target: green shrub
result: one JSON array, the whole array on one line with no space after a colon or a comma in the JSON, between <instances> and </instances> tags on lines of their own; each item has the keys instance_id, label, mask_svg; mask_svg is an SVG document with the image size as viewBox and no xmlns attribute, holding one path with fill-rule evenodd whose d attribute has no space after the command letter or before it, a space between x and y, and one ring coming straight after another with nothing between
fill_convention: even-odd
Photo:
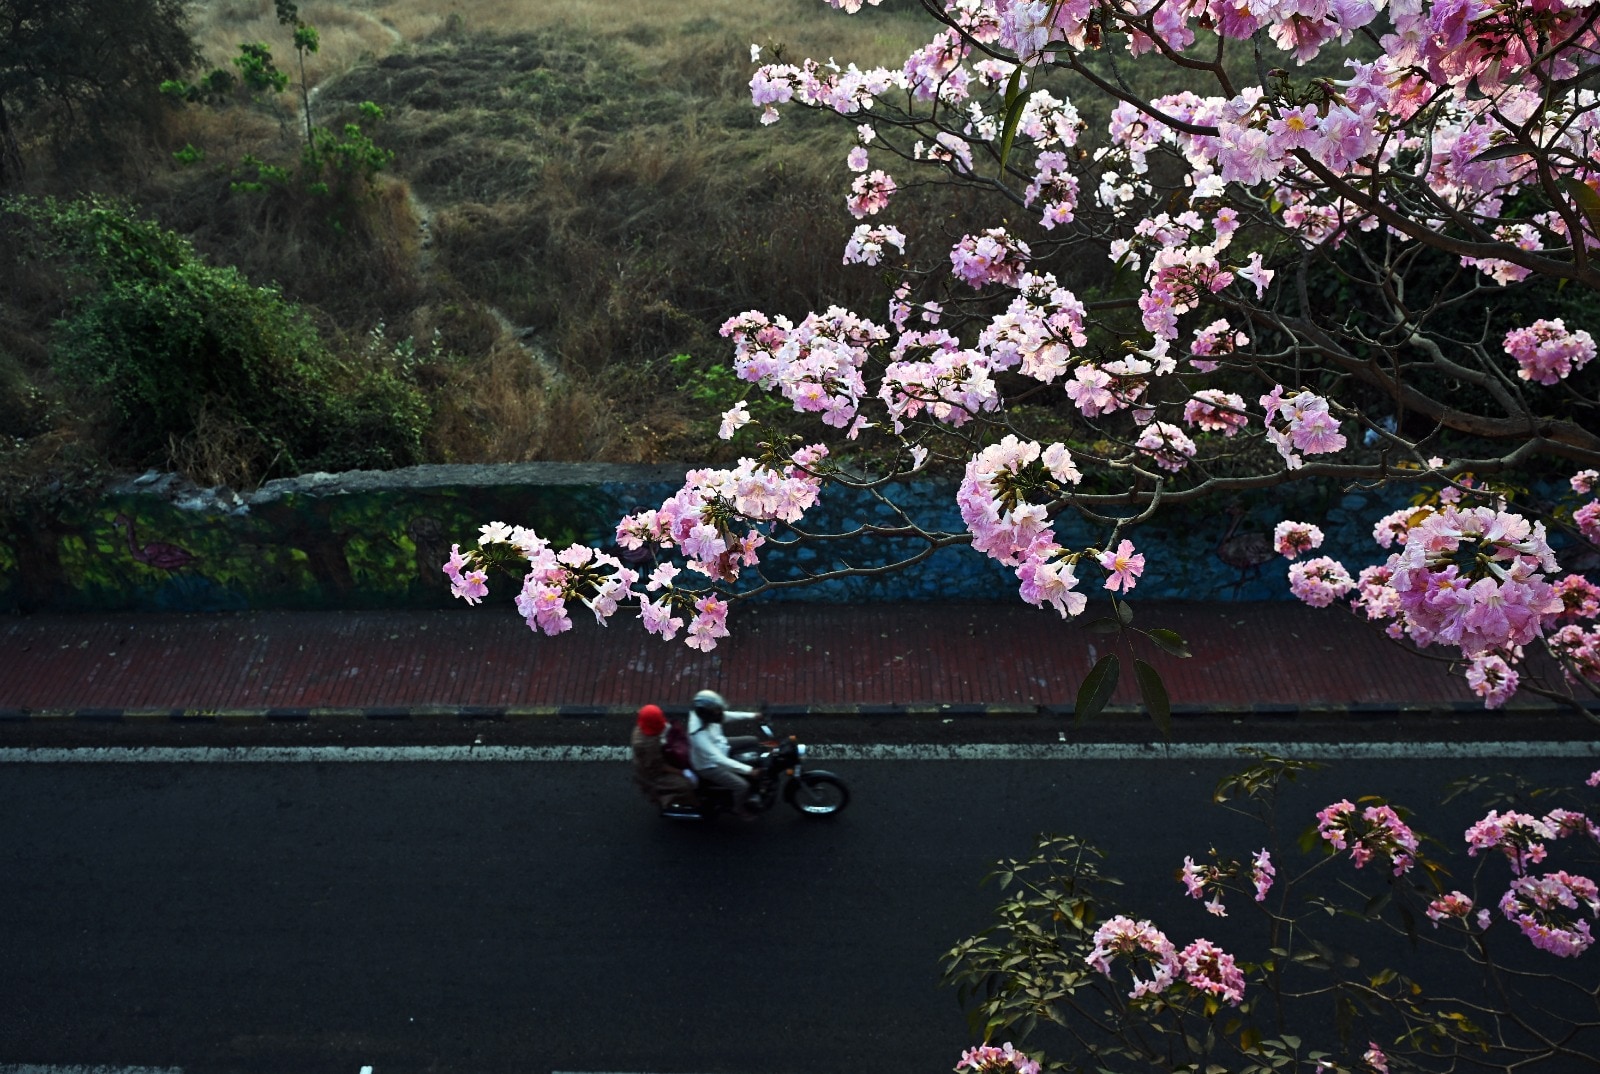
<instances>
[{"instance_id":1,"label":"green shrub","mask_svg":"<svg viewBox=\"0 0 1600 1074\"><path fill-rule=\"evenodd\" d=\"M420 393L391 370L340 361L323 342L307 315L273 288L254 286L237 269L206 264L184 239L116 204L98 200L67 202L20 200L0 204L30 223L35 256L55 261L80 282L69 313L57 323L51 343L53 367L106 406L110 418L103 441L111 460L139 466L194 450L197 429L214 438L225 434L238 456L219 470L235 480L259 480L274 472L404 466L418 462L429 410Z\"/></svg>"}]
</instances>

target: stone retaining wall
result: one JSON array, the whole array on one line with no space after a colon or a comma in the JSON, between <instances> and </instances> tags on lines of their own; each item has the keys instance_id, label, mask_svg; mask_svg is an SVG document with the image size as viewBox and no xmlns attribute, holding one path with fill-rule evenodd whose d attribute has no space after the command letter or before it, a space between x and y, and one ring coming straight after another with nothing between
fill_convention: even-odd
<instances>
[{"instance_id":1,"label":"stone retaining wall","mask_svg":"<svg viewBox=\"0 0 1600 1074\"><path fill-rule=\"evenodd\" d=\"M555 542L608 542L622 513L657 505L679 487L684 468L545 463L497 466L432 466L380 473L316 474L269 483L250 495L195 489L172 475L150 474L114 487L96 504L73 515L0 531L0 609L68 611L127 610L206 611L279 608L429 608L451 603L440 569L452 542L468 542L489 519L529 525ZM1284 517L1318 522L1328 535L1325 551L1353 569L1385 558L1369 537L1374 521L1407 501L1413 490L1406 486L1354 493L1308 483L1190 509L1169 509L1130 535L1150 564L1137 592L1147 598L1202 600L1288 599L1285 561L1269 552L1271 526ZM964 546L942 550L914 570L784 590L772 598L820 601L944 601L1014 599L1013 574ZM918 481L894 490L891 496L925 527L962 531L952 484ZM817 532L894 519L888 508L864 495L832 490L801 524ZM775 578L825 571L840 563L868 566L879 549L861 545L804 551ZM1103 536L1068 518L1057 524L1065 545L1077 547Z\"/></svg>"}]
</instances>

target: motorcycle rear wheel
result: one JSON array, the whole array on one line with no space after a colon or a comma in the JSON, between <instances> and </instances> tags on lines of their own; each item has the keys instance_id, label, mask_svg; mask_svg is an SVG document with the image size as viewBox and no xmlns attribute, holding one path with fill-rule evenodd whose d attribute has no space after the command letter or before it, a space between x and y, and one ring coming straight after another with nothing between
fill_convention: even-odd
<instances>
[{"instance_id":1,"label":"motorcycle rear wheel","mask_svg":"<svg viewBox=\"0 0 1600 1074\"><path fill-rule=\"evenodd\" d=\"M796 810L808 817L822 817L833 816L846 808L850 800L850 791L841 779L829 773L822 772L812 773L807 772L795 779L786 797Z\"/></svg>"}]
</instances>

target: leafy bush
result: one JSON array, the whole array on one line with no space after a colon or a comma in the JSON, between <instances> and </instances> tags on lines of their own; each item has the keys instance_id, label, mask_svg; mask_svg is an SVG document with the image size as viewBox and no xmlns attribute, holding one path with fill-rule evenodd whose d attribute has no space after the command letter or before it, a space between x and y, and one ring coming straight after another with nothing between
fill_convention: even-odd
<instances>
[{"instance_id":1,"label":"leafy bush","mask_svg":"<svg viewBox=\"0 0 1600 1074\"><path fill-rule=\"evenodd\" d=\"M253 286L237 269L206 264L184 239L114 203L95 199L73 202L18 200L0 204L29 226L22 229L35 257L58 263L78 285L69 313L55 325L51 360L59 373L107 407L103 446L112 462L141 465L194 452L197 429L235 444L231 460L206 476L248 482L276 472L404 466L418 462L429 409L419 391L390 370L340 361L323 342L308 317L273 288Z\"/></svg>"}]
</instances>

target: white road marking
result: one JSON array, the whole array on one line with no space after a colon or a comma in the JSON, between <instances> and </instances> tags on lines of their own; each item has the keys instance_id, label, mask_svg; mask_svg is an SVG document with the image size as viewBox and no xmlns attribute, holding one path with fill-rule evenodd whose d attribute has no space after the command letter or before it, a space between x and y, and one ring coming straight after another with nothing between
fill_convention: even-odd
<instances>
[{"instance_id":1,"label":"white road marking","mask_svg":"<svg viewBox=\"0 0 1600 1074\"><path fill-rule=\"evenodd\" d=\"M1113 761L1140 760L1185 762L1238 759L1241 750L1251 749L1308 760L1388 760L1600 758L1599 740L1555 742L1296 742L1150 743L1033 743L941 745L929 744L808 745L808 763L899 761ZM620 746L357 746L259 747L121 747L0 749L0 764L39 763L228 763L593 762L617 763L629 760L630 750ZM12 1074L10 1068L0 1067L0 1074Z\"/></svg>"},{"instance_id":2,"label":"white road marking","mask_svg":"<svg viewBox=\"0 0 1600 1074\"><path fill-rule=\"evenodd\" d=\"M0 1074L182 1074L181 1068L160 1068L135 1066L79 1065L68 1065L0 1064Z\"/></svg>"}]
</instances>

